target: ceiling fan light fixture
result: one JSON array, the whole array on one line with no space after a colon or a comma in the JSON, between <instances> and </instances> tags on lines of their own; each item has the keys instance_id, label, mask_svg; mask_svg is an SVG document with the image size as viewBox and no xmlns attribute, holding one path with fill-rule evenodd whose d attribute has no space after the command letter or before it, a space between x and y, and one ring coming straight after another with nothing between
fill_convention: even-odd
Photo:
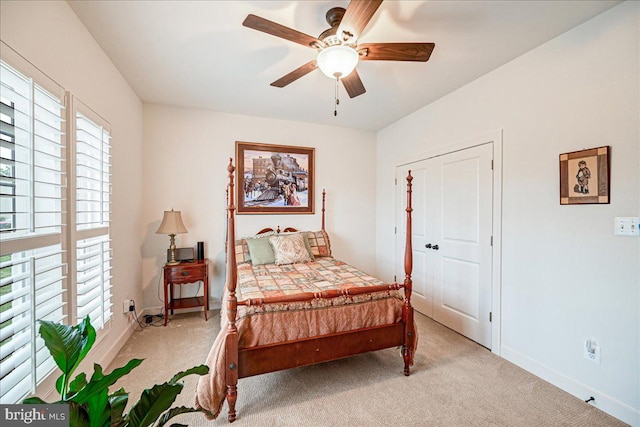
<instances>
[{"instance_id":1,"label":"ceiling fan light fixture","mask_svg":"<svg viewBox=\"0 0 640 427\"><path fill-rule=\"evenodd\" d=\"M349 75L355 68L358 62L359 56L356 50L350 46L340 45L334 45L321 50L318 54L316 60L318 66L325 75L331 78L343 78Z\"/></svg>"}]
</instances>

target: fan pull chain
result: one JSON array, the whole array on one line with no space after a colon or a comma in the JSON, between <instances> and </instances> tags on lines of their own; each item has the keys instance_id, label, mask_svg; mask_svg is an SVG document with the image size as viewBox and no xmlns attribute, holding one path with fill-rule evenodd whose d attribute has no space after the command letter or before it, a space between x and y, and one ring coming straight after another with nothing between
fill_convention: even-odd
<instances>
[{"instance_id":1,"label":"fan pull chain","mask_svg":"<svg viewBox=\"0 0 640 427\"><path fill-rule=\"evenodd\" d=\"M337 116L337 106L339 105L338 90L339 90L338 85L339 79L340 78L336 77L335 82L335 93L334 98L335 102L334 109L334 116Z\"/></svg>"}]
</instances>

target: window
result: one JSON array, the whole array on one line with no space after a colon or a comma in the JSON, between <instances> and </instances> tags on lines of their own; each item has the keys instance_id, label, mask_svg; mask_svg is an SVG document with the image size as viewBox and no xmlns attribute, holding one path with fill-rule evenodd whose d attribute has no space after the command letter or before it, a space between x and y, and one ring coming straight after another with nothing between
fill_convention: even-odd
<instances>
[{"instance_id":1,"label":"window","mask_svg":"<svg viewBox=\"0 0 640 427\"><path fill-rule=\"evenodd\" d=\"M74 99L74 105L79 104L75 116L75 163L73 168L75 176L75 229L76 265L76 323L80 321L89 314L93 326L98 329L108 321L111 316L111 254L109 232L110 210L110 150L108 129L103 126L90 119L79 110L87 108Z\"/></svg>"},{"instance_id":2,"label":"window","mask_svg":"<svg viewBox=\"0 0 640 427\"><path fill-rule=\"evenodd\" d=\"M0 404L16 403L36 390L55 368L55 364L38 333L38 320L43 319L75 325L88 314L100 335L108 328L111 315L111 254L109 228L110 212L110 187L109 124L73 97L3 43L0 65L0 376Z\"/></svg>"}]
</instances>

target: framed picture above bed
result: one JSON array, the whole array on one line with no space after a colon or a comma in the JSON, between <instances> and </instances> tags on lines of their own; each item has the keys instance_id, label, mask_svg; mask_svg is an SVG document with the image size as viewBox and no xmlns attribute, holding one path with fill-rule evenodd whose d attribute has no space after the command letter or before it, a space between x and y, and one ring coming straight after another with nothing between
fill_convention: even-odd
<instances>
[{"instance_id":1,"label":"framed picture above bed","mask_svg":"<svg viewBox=\"0 0 640 427\"><path fill-rule=\"evenodd\" d=\"M236 183L238 206L237 210L238 214L314 214L314 148L277 145L236 141L237 182Z\"/></svg>"},{"instance_id":2,"label":"framed picture above bed","mask_svg":"<svg viewBox=\"0 0 640 427\"><path fill-rule=\"evenodd\" d=\"M575 204L610 204L610 174L609 145L595 148L560 154L560 205Z\"/></svg>"}]
</instances>

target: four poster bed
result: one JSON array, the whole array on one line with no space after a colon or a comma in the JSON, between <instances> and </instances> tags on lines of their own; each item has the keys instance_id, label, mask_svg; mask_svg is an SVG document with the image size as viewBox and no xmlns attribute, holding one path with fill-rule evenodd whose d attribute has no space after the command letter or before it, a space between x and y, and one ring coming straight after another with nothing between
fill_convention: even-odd
<instances>
[{"instance_id":1,"label":"four poster bed","mask_svg":"<svg viewBox=\"0 0 640 427\"><path fill-rule=\"evenodd\" d=\"M227 249L226 284L222 301L221 329L206 360L211 372L199 379L196 394L196 406L208 410L216 418L226 398L228 405L228 421L233 422L236 418L237 383L239 378L324 362L391 347L400 347L404 365L404 375L409 375L416 344L416 334L411 303L412 280L411 207L412 178L410 172L407 177L406 242L404 264L405 282L386 284L332 257L328 236L325 230L325 191L322 200L322 230L315 232L299 232L291 227L281 231L263 228L256 237L235 240L234 167L230 158L227 218ZM274 259L260 251L266 243L274 253Z\"/></svg>"}]
</instances>

